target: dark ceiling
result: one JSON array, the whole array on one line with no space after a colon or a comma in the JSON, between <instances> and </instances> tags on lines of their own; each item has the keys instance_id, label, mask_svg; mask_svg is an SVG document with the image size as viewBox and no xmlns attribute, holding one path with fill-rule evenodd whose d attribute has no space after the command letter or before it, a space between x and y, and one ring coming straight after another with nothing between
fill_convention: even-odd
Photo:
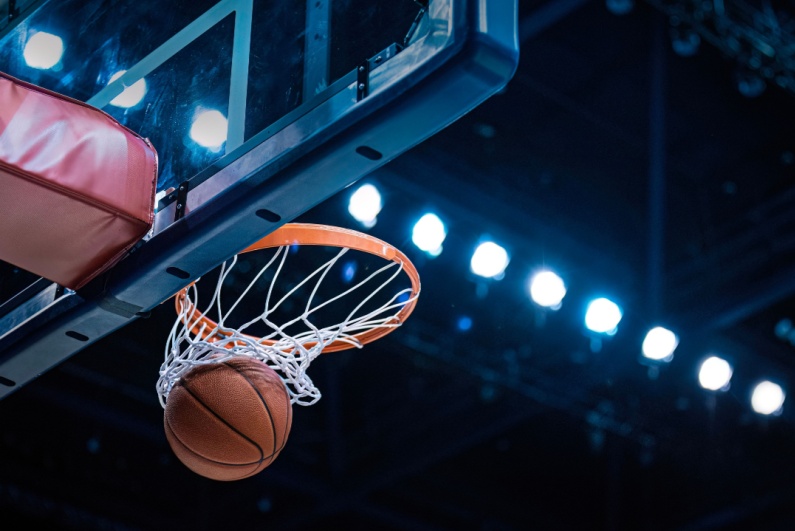
<instances>
[{"instance_id":1,"label":"dark ceiling","mask_svg":"<svg viewBox=\"0 0 795 531\"><path fill-rule=\"evenodd\" d=\"M402 248L419 267L424 287L416 311L401 329L363 350L323 355L309 371L324 397L313 407L296 407L289 442L275 463L255 478L220 484L192 474L174 458L166 441L155 386L167 333L175 316L170 303L95 344L0 402L0 528L37 524L48 529L253 529L512 530L516 529L761 530L792 529L795 522L795 414L786 402L781 416L763 417L752 412L748 397L754 381L769 377L787 389L795 379L795 349L773 333L781 318L795 318L795 95L773 82L756 98L742 95L736 82L738 61L704 38L693 56L674 53L666 7L694 5L690 2L635 2L629 13L614 15L601 0L519 0L520 65L509 86L458 121L365 179L381 188L385 207L371 233ZM617 334L594 350L581 322L588 298L604 294L616 298L626 312ZM570 288L559 312L540 312L525 294L528 274L542 263L557 269ZM513 258L501 282L479 280L468 272L469 255L484 234L507 246ZM440 257L428 259L410 243L411 223L430 208L448 221L449 234ZM655 366L640 362L639 345L647 328L660 322L675 329L682 341L670 364ZM711 352L730 358L736 370L728 393L709 393L697 385L698 362ZM347 212L348 190L308 212L301 220L360 228ZM791 4L761 1L746 5L790 21ZM464 333L454 326L462 315L472 318L472 328Z\"/></svg>"}]
</instances>

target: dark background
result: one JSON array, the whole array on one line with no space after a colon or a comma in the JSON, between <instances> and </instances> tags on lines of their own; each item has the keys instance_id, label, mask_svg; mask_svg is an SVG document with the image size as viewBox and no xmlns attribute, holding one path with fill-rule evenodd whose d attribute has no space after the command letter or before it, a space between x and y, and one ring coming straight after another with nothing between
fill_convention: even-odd
<instances>
[{"instance_id":1,"label":"dark background","mask_svg":"<svg viewBox=\"0 0 795 531\"><path fill-rule=\"evenodd\" d=\"M752 412L749 393L757 379L770 378L787 389L795 377L795 350L774 332L781 319L795 317L795 161L793 97L790 66L793 9L790 2L725 2L736 18L724 20L722 39L703 38L691 54L671 38L701 9L724 2L636 2L626 14L615 14L604 1L519 1L520 66L508 87L457 122L364 180L380 187L385 208L369 232L402 248L418 266L424 286L416 312L401 329L363 350L323 355L309 369L324 398L312 407L296 407L289 442L275 463L255 478L222 484L194 475L176 460L166 442L155 385L168 330L175 316L170 302L70 359L0 402L0 528L39 524L49 529L453 529L502 530L525 529L792 529L795 522L795 419L788 401L780 415L765 418ZM615 298L626 312L617 333L595 352L582 323L586 301L601 294ZM526 282L533 269L545 264L558 270L570 289L559 312L541 312L527 296ZM485 234L503 244L513 257L502 281L481 281L468 272L469 254ZM409 240L412 223L429 209L448 222L449 234L440 257L427 259ZM648 327L667 324L682 340L671 363L656 366L640 361L640 344ZM698 363L711 352L729 358L735 370L729 391L711 394L697 385ZM752 95L739 67L756 63L743 38L759 30L780 48L759 59L764 91ZM360 228L345 210L352 188L307 213L303 220ZM462 315L473 319L466 333L455 326Z\"/></svg>"}]
</instances>

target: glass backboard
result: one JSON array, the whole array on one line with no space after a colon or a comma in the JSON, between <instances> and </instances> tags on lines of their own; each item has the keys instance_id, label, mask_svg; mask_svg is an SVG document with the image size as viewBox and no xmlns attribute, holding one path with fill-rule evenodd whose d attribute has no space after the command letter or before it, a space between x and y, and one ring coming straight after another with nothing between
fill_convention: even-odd
<instances>
[{"instance_id":1,"label":"glass backboard","mask_svg":"<svg viewBox=\"0 0 795 531\"><path fill-rule=\"evenodd\" d=\"M154 229L115 267L76 293L5 263L0 263L0 399L103 336L138 318L217 265L450 124L506 85L518 62L517 1L447 0L416 1L326 0L179 0L167 3L125 0L53 0L0 3L0 71L98 107L154 144L160 158ZM31 42L44 41L43 54L63 50L57 58L37 59Z\"/></svg>"}]
</instances>

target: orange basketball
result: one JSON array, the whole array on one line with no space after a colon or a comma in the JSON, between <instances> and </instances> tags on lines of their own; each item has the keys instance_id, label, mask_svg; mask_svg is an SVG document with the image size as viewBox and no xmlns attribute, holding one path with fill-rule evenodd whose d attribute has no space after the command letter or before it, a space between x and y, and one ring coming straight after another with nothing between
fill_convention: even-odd
<instances>
[{"instance_id":1,"label":"orange basketball","mask_svg":"<svg viewBox=\"0 0 795 531\"><path fill-rule=\"evenodd\" d=\"M233 481L257 474L272 463L285 445L292 424L292 406L285 384L275 371L260 361L245 357L236 357L223 362L196 366L185 374L175 385L168 395L164 416L165 433L170 447L182 463L198 474L218 481Z\"/></svg>"}]
</instances>

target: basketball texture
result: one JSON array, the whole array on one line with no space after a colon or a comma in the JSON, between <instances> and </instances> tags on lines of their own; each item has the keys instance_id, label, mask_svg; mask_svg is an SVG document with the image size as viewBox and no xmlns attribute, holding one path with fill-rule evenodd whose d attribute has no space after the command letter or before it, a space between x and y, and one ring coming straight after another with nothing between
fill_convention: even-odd
<instances>
[{"instance_id":1,"label":"basketball texture","mask_svg":"<svg viewBox=\"0 0 795 531\"><path fill-rule=\"evenodd\" d=\"M164 415L164 426L168 443L181 462L197 474L214 480L227 481L239 480L259 473L274 461L286 443L292 423L292 408L289 395L284 383L275 371L260 361L245 357L238 357L219 363L196 366L179 380L168 395Z\"/></svg>"}]
</instances>

